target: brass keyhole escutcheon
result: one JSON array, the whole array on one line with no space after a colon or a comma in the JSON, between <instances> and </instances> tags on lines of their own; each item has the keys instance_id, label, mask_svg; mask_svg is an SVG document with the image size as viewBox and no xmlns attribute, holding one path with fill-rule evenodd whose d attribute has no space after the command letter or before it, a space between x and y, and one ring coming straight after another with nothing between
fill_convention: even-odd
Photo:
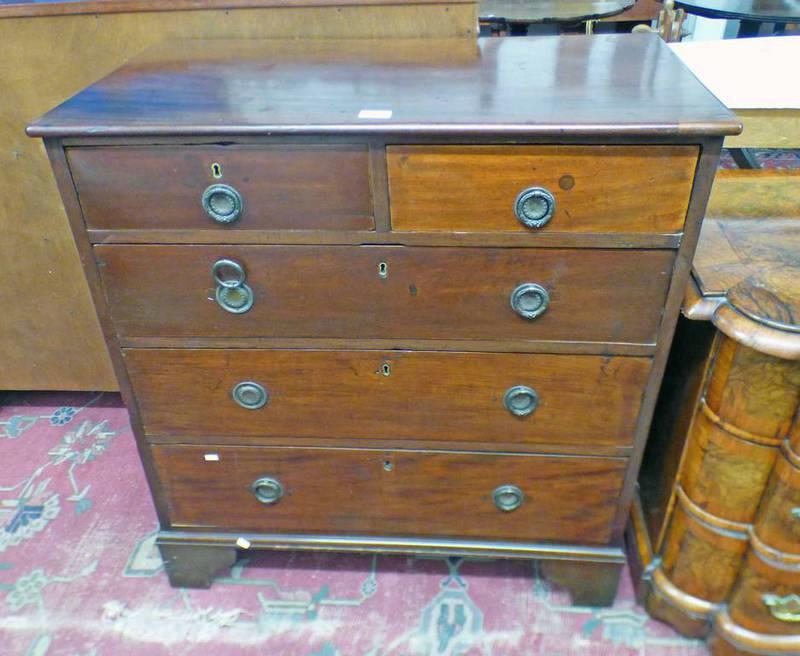
<instances>
[{"instance_id":1,"label":"brass keyhole escutcheon","mask_svg":"<svg viewBox=\"0 0 800 656\"><path fill-rule=\"evenodd\" d=\"M379 370L381 374L382 375L386 377L390 376L391 374L391 364L387 362L383 362Z\"/></svg>"},{"instance_id":2,"label":"brass keyhole escutcheon","mask_svg":"<svg viewBox=\"0 0 800 656\"><path fill-rule=\"evenodd\" d=\"M388 277L388 266L386 262L380 262L378 265L378 274L380 278L385 279Z\"/></svg>"},{"instance_id":3,"label":"brass keyhole escutcheon","mask_svg":"<svg viewBox=\"0 0 800 656\"><path fill-rule=\"evenodd\" d=\"M211 174L214 179L222 179L222 166L216 162L211 165Z\"/></svg>"}]
</instances>

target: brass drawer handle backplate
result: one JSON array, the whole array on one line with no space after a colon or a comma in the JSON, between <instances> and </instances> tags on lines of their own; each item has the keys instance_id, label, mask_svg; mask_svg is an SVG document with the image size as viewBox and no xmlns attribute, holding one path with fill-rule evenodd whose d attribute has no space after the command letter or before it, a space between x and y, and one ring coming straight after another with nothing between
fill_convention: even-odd
<instances>
[{"instance_id":1,"label":"brass drawer handle backplate","mask_svg":"<svg viewBox=\"0 0 800 656\"><path fill-rule=\"evenodd\" d=\"M763 602L767 607L771 615L780 621L787 622L800 622L800 595L792 594L783 597L772 594L765 594L761 596Z\"/></svg>"},{"instance_id":2,"label":"brass drawer handle backplate","mask_svg":"<svg viewBox=\"0 0 800 656\"><path fill-rule=\"evenodd\" d=\"M528 320L536 319L546 311L549 305L550 299L548 291L541 285L537 283L524 283L517 286L511 293L510 302L512 309L520 316Z\"/></svg>"},{"instance_id":3,"label":"brass drawer handle backplate","mask_svg":"<svg viewBox=\"0 0 800 656\"><path fill-rule=\"evenodd\" d=\"M256 410L265 406L269 400L269 394L265 387L253 381L242 381L235 385L231 393L233 399L240 407L250 410Z\"/></svg>"},{"instance_id":4,"label":"brass drawer handle backplate","mask_svg":"<svg viewBox=\"0 0 800 656\"><path fill-rule=\"evenodd\" d=\"M234 260L225 258L221 258L212 265L211 273L216 287L215 299L218 305L227 312L238 314L246 313L252 306L254 301L253 291L246 283L246 273L243 266Z\"/></svg>"},{"instance_id":5,"label":"brass drawer handle backplate","mask_svg":"<svg viewBox=\"0 0 800 656\"><path fill-rule=\"evenodd\" d=\"M213 184L206 188L203 193L201 200L202 206L207 215L217 223L225 225L230 224L238 220L243 214L244 206L242 197L237 190L228 185L222 184Z\"/></svg>"},{"instance_id":6,"label":"brass drawer handle backplate","mask_svg":"<svg viewBox=\"0 0 800 656\"><path fill-rule=\"evenodd\" d=\"M506 409L512 414L519 417L524 417L533 413L539 405L539 396L535 389L522 385L517 385L508 389L505 393L503 399L503 403Z\"/></svg>"},{"instance_id":7,"label":"brass drawer handle backplate","mask_svg":"<svg viewBox=\"0 0 800 656\"><path fill-rule=\"evenodd\" d=\"M540 187L531 187L522 191L517 197L514 204L514 211L520 223L531 229L540 229L549 222L554 214L556 206L556 201L554 197L547 189Z\"/></svg>"},{"instance_id":8,"label":"brass drawer handle backplate","mask_svg":"<svg viewBox=\"0 0 800 656\"><path fill-rule=\"evenodd\" d=\"M524 495L521 489L514 485L506 484L498 487L494 490L492 496L495 506L499 509L505 512L510 512L521 506L524 500Z\"/></svg>"},{"instance_id":9,"label":"brass drawer handle backplate","mask_svg":"<svg viewBox=\"0 0 800 656\"><path fill-rule=\"evenodd\" d=\"M265 476L259 478L253 482L250 488L258 501L266 505L272 505L277 503L284 496L284 489L281 483L275 478Z\"/></svg>"}]
</instances>

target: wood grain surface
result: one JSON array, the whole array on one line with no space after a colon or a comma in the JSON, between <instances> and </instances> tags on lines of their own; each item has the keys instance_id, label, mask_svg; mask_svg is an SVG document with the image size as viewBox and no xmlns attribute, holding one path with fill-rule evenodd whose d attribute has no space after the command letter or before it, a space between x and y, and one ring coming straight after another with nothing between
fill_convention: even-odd
<instances>
[{"instance_id":1,"label":"wood grain surface","mask_svg":"<svg viewBox=\"0 0 800 656\"><path fill-rule=\"evenodd\" d=\"M765 634L790 635L797 637L797 621L786 621L774 617L764 599L764 595L774 595L778 597L793 595L800 596L800 559L776 561L759 552L756 548L750 548L743 567L729 602L730 619L744 629ZM800 617L795 605L794 617ZM800 639L795 645L800 647Z\"/></svg>"},{"instance_id":2,"label":"wood grain surface","mask_svg":"<svg viewBox=\"0 0 800 656\"><path fill-rule=\"evenodd\" d=\"M4 173L0 182L0 270L4 279L25 280L24 296L15 285L0 286L0 303L4 309L0 329L0 389L109 390L118 388L72 238L42 143L25 137L25 127L31 120L107 74L144 49L160 42L178 39L215 38L263 39L267 38L394 37L473 37L477 21L475 4L413 4L342 6L335 6L97 14L12 18L0 7L0 41L4 52L0 62L0 77L3 81L3 100L0 104L0 164ZM44 7L40 2L24 6L25 12ZM53 66L58 61L58 75L46 74ZM152 7L168 5L146 2Z\"/></svg>"},{"instance_id":3,"label":"wood grain surface","mask_svg":"<svg viewBox=\"0 0 800 656\"><path fill-rule=\"evenodd\" d=\"M800 651L800 638L797 634L791 635L769 634L750 631L740 626L732 620L727 609L722 609L715 618L715 630L709 639L708 645L713 656L760 656L766 653L772 656L793 656Z\"/></svg>"},{"instance_id":4,"label":"wood grain surface","mask_svg":"<svg viewBox=\"0 0 800 656\"><path fill-rule=\"evenodd\" d=\"M721 171L715 183L694 264L694 274L700 296L710 302L708 307L697 316L711 320L721 331L743 344L776 357L795 360L800 359L800 213L800 171L793 170ZM698 304L689 300L690 310Z\"/></svg>"},{"instance_id":5,"label":"wood grain surface","mask_svg":"<svg viewBox=\"0 0 800 656\"><path fill-rule=\"evenodd\" d=\"M739 121L710 94L656 35L600 35L579 39L553 37L485 38L476 43L451 39L358 41L227 41L172 43L147 53L36 121L28 130L31 136L78 136L303 134L496 135L534 138L538 135L618 137L625 135L673 137L734 134L740 131ZM363 109L391 112L382 119L363 118ZM537 71L557 72L541 76Z\"/></svg>"},{"instance_id":6,"label":"wood grain surface","mask_svg":"<svg viewBox=\"0 0 800 656\"><path fill-rule=\"evenodd\" d=\"M414 539L443 539L458 554L458 539L501 540L496 552L536 554L536 542L617 550L589 582L592 568L555 567L556 579L567 581L577 601L610 603L619 573L618 551L635 479L723 135L739 130L738 122L709 95L655 37L593 38L432 41L228 43L173 44L145 55L32 125L28 133L45 137L57 165L63 137L70 148L155 145L182 148L272 140L367 144L375 230L391 239L391 194L382 145L412 144L650 146L684 154L678 227L594 232L594 237L614 237L610 249L589 248L602 242L574 240L568 230L539 250L529 239L505 248L438 245L253 245L99 244L87 250L85 234L78 236L86 265L104 284L95 288L106 326L131 382L137 436L156 499L166 535L187 528L182 541L206 547L229 531L255 532L258 546L311 546L359 548L358 536L400 536L394 549L415 549ZM249 313L233 316L215 304L210 266L222 257L240 261L256 301ZM539 503L504 515L476 493L497 474ZM541 318L528 322L514 314L509 297L519 283L543 284L551 303ZM288 492L266 518L248 487L257 476L278 475ZM534 388L540 403L529 417L517 417L504 406L505 392L518 384ZM257 410L242 409L231 396L236 383L264 384L269 401ZM135 230L139 240L204 232L170 226ZM379 340L410 340L413 350L363 348ZM556 76L525 74L531 62L556 64ZM71 189L60 172L76 231L82 228ZM565 349L565 355L517 352L518 345ZM559 189L583 189L587 177L570 178L558 176ZM91 238L124 240L123 230L99 227ZM336 351L335 339L375 340ZM587 74L609 57L606 80ZM591 560L591 553L560 552L567 560ZM457 345L481 343L486 351L460 352ZM384 119L369 119L362 109L383 110ZM347 226L349 241L368 230ZM221 476L206 466L234 465ZM249 349L248 338L272 348ZM298 540L281 540L281 529ZM456 226L448 239L466 233Z\"/></svg>"},{"instance_id":7,"label":"wood grain surface","mask_svg":"<svg viewBox=\"0 0 800 656\"><path fill-rule=\"evenodd\" d=\"M712 372L704 397L710 410L724 422L751 440L776 446L796 429L796 415L800 398L800 363L785 360L760 353L729 338L722 338Z\"/></svg>"},{"instance_id":8,"label":"wood grain surface","mask_svg":"<svg viewBox=\"0 0 800 656\"><path fill-rule=\"evenodd\" d=\"M242 196L243 216L223 228L229 231L253 229L316 230L373 230L375 226L366 145L298 145L240 146L73 148L66 152L88 228L112 230L137 229L220 229L220 225L206 214L201 204L201 197L208 186L218 184L230 185ZM219 165L219 177L213 176L212 167Z\"/></svg>"},{"instance_id":9,"label":"wood grain surface","mask_svg":"<svg viewBox=\"0 0 800 656\"><path fill-rule=\"evenodd\" d=\"M475 443L475 448L493 450L493 443L563 443L582 447L590 454L592 445L630 445L650 362L647 358L518 354L414 352L179 349L125 349L125 359L148 435L179 435L206 442L216 434L248 436L248 443L258 443L259 436L330 438L334 440L404 439L427 440L440 446L450 440ZM513 416L503 405L503 394L514 385L527 385L539 394L539 407L527 417ZM231 391L238 382L252 380L264 386L270 394L269 403L259 410L242 409L231 399Z\"/></svg>"},{"instance_id":10,"label":"wood grain surface","mask_svg":"<svg viewBox=\"0 0 800 656\"><path fill-rule=\"evenodd\" d=\"M89 14L97 15L119 13L165 12L208 10L225 10L249 8L266 8L277 9L281 8L368 7L391 7L404 4L404 0L170 0L166 2L154 2L146 0L4 0L0 5L0 19L14 17L38 17ZM472 4L475 0L413 0L414 5L444 5Z\"/></svg>"},{"instance_id":11,"label":"wood grain surface","mask_svg":"<svg viewBox=\"0 0 800 656\"><path fill-rule=\"evenodd\" d=\"M520 23L524 24L541 23L577 23L591 19L595 19L620 13L634 4L634 0L482 0L479 5L479 19L483 22Z\"/></svg>"},{"instance_id":12,"label":"wood grain surface","mask_svg":"<svg viewBox=\"0 0 800 656\"><path fill-rule=\"evenodd\" d=\"M494 231L511 232L579 232L678 233L684 224L698 153L696 146L516 146L512 147L482 146L390 146L387 151L387 158L393 230L402 231L438 232L447 231L470 232ZM533 230L523 225L513 213L517 195L528 187L544 187L556 198L555 216L544 227Z\"/></svg>"},{"instance_id":13,"label":"wood grain surface","mask_svg":"<svg viewBox=\"0 0 800 656\"><path fill-rule=\"evenodd\" d=\"M676 504L671 515L670 524L661 551L661 569L671 583L685 594L715 604L725 602L736 580L742 559L747 549L747 534L720 529L704 522L688 512L682 505Z\"/></svg>"},{"instance_id":14,"label":"wood grain surface","mask_svg":"<svg viewBox=\"0 0 800 656\"><path fill-rule=\"evenodd\" d=\"M532 234L515 232L433 233L328 230L310 231L286 230L228 230L224 229L186 230L131 230L114 231L102 230L88 230L88 237L95 244L184 244L301 245L370 245L442 246L568 248L593 249L675 249L680 245L682 236L678 234L631 233L561 233L549 232Z\"/></svg>"},{"instance_id":15,"label":"wood grain surface","mask_svg":"<svg viewBox=\"0 0 800 656\"><path fill-rule=\"evenodd\" d=\"M688 635L708 638L712 654L795 654L799 645L795 623L775 619L765 604L764 595L796 595L800 564L797 532L800 521L794 510L799 503L800 460L790 446L798 431L797 415L800 398L800 363L755 350L722 332L715 318L717 329L712 349L705 349L705 379L697 392L685 398L686 407L665 405L668 423L683 427L683 451L677 474L654 482L663 489L648 492L642 499L655 499L652 530L661 535L652 572L646 575L644 602L650 613ZM695 353L676 351L674 357L691 368ZM755 233L749 233L753 246L751 259L759 252ZM650 457L664 460L655 443ZM692 320L683 324L704 325L714 331L714 325ZM693 420L687 425L684 417L691 411Z\"/></svg>"},{"instance_id":16,"label":"wood grain surface","mask_svg":"<svg viewBox=\"0 0 800 656\"><path fill-rule=\"evenodd\" d=\"M718 418L709 415L702 404L693 421L690 438L687 444L684 463L680 476L680 485L693 502L717 517L737 522L751 524L777 455L776 445L755 443L732 434L721 425Z\"/></svg>"},{"instance_id":17,"label":"wood grain surface","mask_svg":"<svg viewBox=\"0 0 800 656\"><path fill-rule=\"evenodd\" d=\"M542 340L612 343L654 343L674 257L671 251L560 250L451 248L268 246L96 246L94 247L119 337L249 337L421 339ZM221 309L214 300L215 290L210 271L213 264L222 257L240 262L255 298L251 310L238 316ZM529 321L516 314L510 304L511 293L518 285L529 282L541 284L550 294L549 308L538 318ZM384 278L380 271L381 263L386 266Z\"/></svg>"},{"instance_id":18,"label":"wood grain surface","mask_svg":"<svg viewBox=\"0 0 800 656\"><path fill-rule=\"evenodd\" d=\"M759 540L771 548L787 554L800 554L800 457L785 446L782 454L778 456L768 484L765 489L758 513L754 521L754 531Z\"/></svg>"},{"instance_id":19,"label":"wood grain surface","mask_svg":"<svg viewBox=\"0 0 800 656\"><path fill-rule=\"evenodd\" d=\"M619 563L606 563L587 561L575 561L550 559L539 562L540 568L546 579L556 586L565 588L569 591L572 603L577 606L608 606L613 604L618 589L620 578L624 565Z\"/></svg>"},{"instance_id":20,"label":"wood grain surface","mask_svg":"<svg viewBox=\"0 0 800 656\"><path fill-rule=\"evenodd\" d=\"M621 485L624 460L535 456L504 456L406 451L241 448L220 447L158 446L153 449L160 477L169 501L169 512L172 528L199 527L279 532L456 537L477 537L482 539L576 541L586 544L602 544L608 540L614 504ZM284 497L274 505L261 504L249 489L252 483L263 475L277 479L284 488ZM520 508L510 512L498 511L492 500L492 490L505 483L518 486L526 497ZM210 463L203 457L211 451L220 458Z\"/></svg>"}]
</instances>

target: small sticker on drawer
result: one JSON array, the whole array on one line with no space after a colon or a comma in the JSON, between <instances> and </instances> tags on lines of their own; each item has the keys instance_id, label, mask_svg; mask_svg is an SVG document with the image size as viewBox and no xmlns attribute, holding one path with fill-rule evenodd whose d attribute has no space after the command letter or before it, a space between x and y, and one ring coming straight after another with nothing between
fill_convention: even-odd
<instances>
[{"instance_id":1,"label":"small sticker on drawer","mask_svg":"<svg viewBox=\"0 0 800 656\"><path fill-rule=\"evenodd\" d=\"M208 453L204 454L204 460L210 462L215 462L220 460L219 454L215 453Z\"/></svg>"},{"instance_id":2,"label":"small sticker on drawer","mask_svg":"<svg viewBox=\"0 0 800 656\"><path fill-rule=\"evenodd\" d=\"M358 119L377 119L384 120L391 119L393 112L392 110L376 109L361 109L358 114Z\"/></svg>"},{"instance_id":3,"label":"small sticker on drawer","mask_svg":"<svg viewBox=\"0 0 800 656\"><path fill-rule=\"evenodd\" d=\"M250 545L251 545L250 541L242 537L238 537L236 541L236 546L243 549L249 549Z\"/></svg>"}]
</instances>

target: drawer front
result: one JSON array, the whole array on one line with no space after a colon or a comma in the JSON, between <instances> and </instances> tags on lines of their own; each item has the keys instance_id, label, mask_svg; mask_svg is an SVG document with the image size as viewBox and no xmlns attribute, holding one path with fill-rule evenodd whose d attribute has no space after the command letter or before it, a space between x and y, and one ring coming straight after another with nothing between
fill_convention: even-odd
<instances>
[{"instance_id":1,"label":"drawer front","mask_svg":"<svg viewBox=\"0 0 800 656\"><path fill-rule=\"evenodd\" d=\"M418 451L336 450L294 448L153 446L154 461L166 496L171 527L203 527L271 533L393 535L491 539L515 541L549 541L606 544L626 466L625 459L435 453ZM510 509L501 510L494 501L496 490L501 504ZM218 460L205 460L208 453L216 454Z\"/></svg>"},{"instance_id":2,"label":"drawer front","mask_svg":"<svg viewBox=\"0 0 800 656\"><path fill-rule=\"evenodd\" d=\"M800 470L791 463L785 454L780 454L777 459L755 520L754 527L757 536L767 545L784 553L800 555Z\"/></svg>"},{"instance_id":3,"label":"drawer front","mask_svg":"<svg viewBox=\"0 0 800 656\"><path fill-rule=\"evenodd\" d=\"M114 323L120 337L233 337L542 340L653 344L656 336L675 254L669 251L443 248L370 246L155 246L112 245L95 247ZM251 308L240 315L223 309L215 300L217 293L210 270L220 259L232 259L243 268L239 279L231 272L224 273L236 282L243 276L252 296ZM529 284L539 285L550 298L538 307L545 310L533 319L525 319L512 308L511 294ZM540 292L533 292L520 304L544 299Z\"/></svg>"},{"instance_id":4,"label":"drawer front","mask_svg":"<svg viewBox=\"0 0 800 656\"><path fill-rule=\"evenodd\" d=\"M525 354L420 352L180 349L125 349L124 354L146 431L150 435L181 435L204 441L216 435L365 439L392 439L477 442L491 449L494 443L559 443L580 446L603 445L631 446L643 388L650 368L650 358ZM242 382L253 382L265 388L265 402L260 408L244 408L234 400L234 389ZM522 385L534 391L514 389Z\"/></svg>"},{"instance_id":5,"label":"drawer front","mask_svg":"<svg viewBox=\"0 0 800 656\"><path fill-rule=\"evenodd\" d=\"M682 231L699 150L693 146L392 146L387 149L392 225L395 231L432 232L529 232L600 233L677 233ZM552 218L542 227L527 227L514 212L519 197L521 217L536 224L547 219L546 207L554 203ZM537 196L538 192L521 196L527 190L542 190L550 196Z\"/></svg>"},{"instance_id":6,"label":"drawer front","mask_svg":"<svg viewBox=\"0 0 800 656\"><path fill-rule=\"evenodd\" d=\"M733 621L743 628L760 633L797 635L800 625L800 559L794 559L794 564L767 561L751 549L745 562L736 585L729 601L729 612Z\"/></svg>"},{"instance_id":7,"label":"drawer front","mask_svg":"<svg viewBox=\"0 0 800 656\"><path fill-rule=\"evenodd\" d=\"M691 500L705 511L724 520L742 523L752 523L776 459L777 449L743 439L729 432L730 424L726 425L711 417L702 403L694 415L691 435L679 476L681 486Z\"/></svg>"},{"instance_id":8,"label":"drawer front","mask_svg":"<svg viewBox=\"0 0 800 656\"><path fill-rule=\"evenodd\" d=\"M288 146L220 146L72 148L68 150L68 158L88 228L108 230L142 229L313 230L374 230L374 222L366 146ZM239 194L242 210L237 216L229 188L210 191L205 201L220 218L215 220L204 208L203 195L213 185L225 185Z\"/></svg>"}]
</instances>

